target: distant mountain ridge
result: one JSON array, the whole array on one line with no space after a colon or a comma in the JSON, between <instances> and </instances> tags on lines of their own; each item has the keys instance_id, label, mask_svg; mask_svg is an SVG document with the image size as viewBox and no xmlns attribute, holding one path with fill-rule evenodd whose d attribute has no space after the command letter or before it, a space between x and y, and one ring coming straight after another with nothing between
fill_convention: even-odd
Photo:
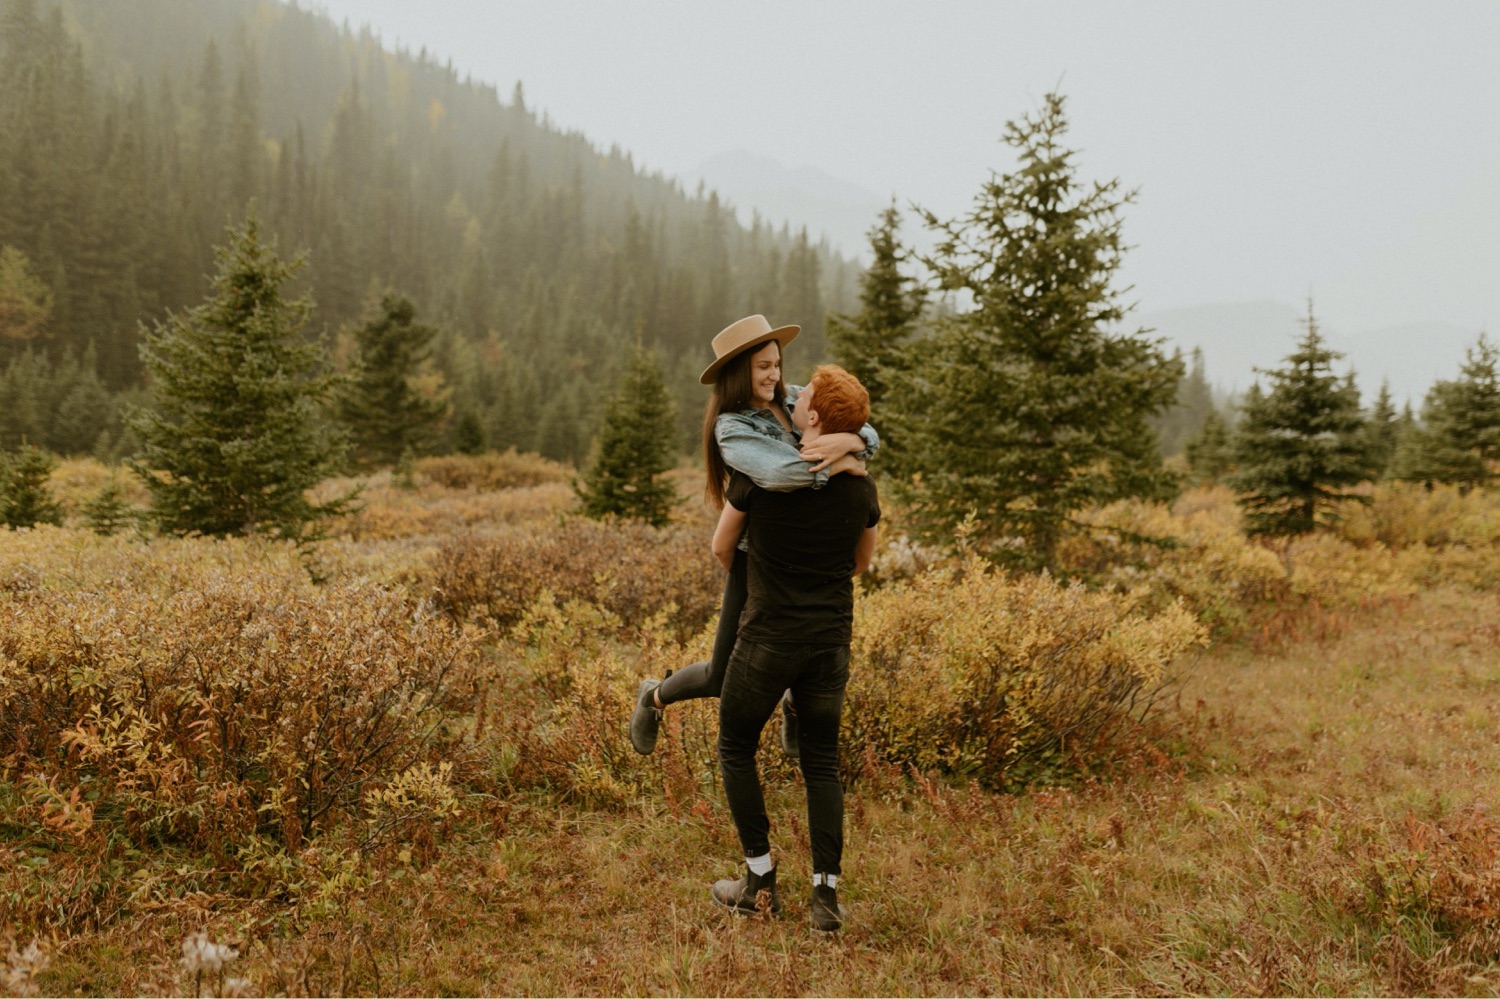
<instances>
[{"instance_id":1,"label":"distant mountain ridge","mask_svg":"<svg viewBox=\"0 0 1500 999\"><path fill-rule=\"evenodd\" d=\"M813 243L825 237L834 251L866 262L869 254L867 235L888 200L854 183L809 166L790 168L769 155L740 149L723 152L704 161L683 178L687 187L700 180L734 207L742 224L750 225L753 213L775 229L788 224L794 233L805 226Z\"/></svg>"},{"instance_id":2,"label":"distant mountain ridge","mask_svg":"<svg viewBox=\"0 0 1500 999\"><path fill-rule=\"evenodd\" d=\"M1222 391L1241 393L1256 379L1255 369L1278 368L1302 334L1306 310L1268 299L1244 302L1218 303L1139 313L1136 320L1188 354L1195 346L1203 349L1207 379ZM1441 321L1401 324L1347 331L1319 322L1319 327L1331 348L1345 355L1334 367L1339 373L1353 369L1363 397L1369 403L1386 379L1398 407L1408 400L1417 411L1433 382L1457 377L1466 349L1474 343L1480 331Z\"/></svg>"}]
</instances>

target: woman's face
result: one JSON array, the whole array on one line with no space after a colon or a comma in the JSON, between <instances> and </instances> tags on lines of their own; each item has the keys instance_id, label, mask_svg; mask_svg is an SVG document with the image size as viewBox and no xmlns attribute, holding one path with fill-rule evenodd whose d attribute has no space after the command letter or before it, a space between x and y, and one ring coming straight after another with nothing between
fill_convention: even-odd
<instances>
[{"instance_id":1,"label":"woman's face","mask_svg":"<svg viewBox=\"0 0 1500 999\"><path fill-rule=\"evenodd\" d=\"M768 408L775 402L776 389L781 379L781 354L779 342L771 340L753 353L750 360L750 372L753 398L758 408Z\"/></svg>"}]
</instances>

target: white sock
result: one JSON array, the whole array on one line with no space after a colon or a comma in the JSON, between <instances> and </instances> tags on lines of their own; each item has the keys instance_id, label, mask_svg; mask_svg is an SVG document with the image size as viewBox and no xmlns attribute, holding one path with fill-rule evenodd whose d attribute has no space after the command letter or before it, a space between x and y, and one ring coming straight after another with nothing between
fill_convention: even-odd
<instances>
[{"instance_id":1,"label":"white sock","mask_svg":"<svg viewBox=\"0 0 1500 999\"><path fill-rule=\"evenodd\" d=\"M813 885L824 885L836 889L839 878L839 875L831 874L813 873Z\"/></svg>"},{"instance_id":2,"label":"white sock","mask_svg":"<svg viewBox=\"0 0 1500 999\"><path fill-rule=\"evenodd\" d=\"M751 858L746 858L746 862L749 869L758 876L763 876L771 872L774 866L772 862L771 855L768 853L762 856Z\"/></svg>"}]
</instances>

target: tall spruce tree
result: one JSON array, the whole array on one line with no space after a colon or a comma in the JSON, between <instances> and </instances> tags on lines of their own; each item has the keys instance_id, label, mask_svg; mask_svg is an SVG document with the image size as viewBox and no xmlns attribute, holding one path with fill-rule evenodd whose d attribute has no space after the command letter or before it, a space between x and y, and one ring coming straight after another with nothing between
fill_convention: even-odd
<instances>
[{"instance_id":1,"label":"tall spruce tree","mask_svg":"<svg viewBox=\"0 0 1500 999\"><path fill-rule=\"evenodd\" d=\"M1238 470L1229 483L1243 493L1239 499L1250 533L1281 535L1307 533L1334 517L1339 504L1351 501L1369 502L1367 496L1352 494L1349 488L1372 477L1372 469L1359 397L1352 373L1342 377L1332 372L1332 363L1343 355L1326 348L1309 303L1303 337L1280 369L1261 371L1270 381L1270 389L1247 394L1233 443Z\"/></svg>"},{"instance_id":2,"label":"tall spruce tree","mask_svg":"<svg viewBox=\"0 0 1500 999\"><path fill-rule=\"evenodd\" d=\"M331 383L320 344L303 339L312 304L308 297L287 301L281 292L301 261L284 262L261 238L254 211L241 226L231 227L229 243L216 249L218 265L207 301L144 330L143 360L151 376L150 405L135 412L132 425L142 449L129 464L151 492L154 517L167 532L218 535L261 533L304 540L317 519L344 510L348 497L319 505L306 492L340 466L343 438L323 424L321 407Z\"/></svg>"},{"instance_id":3,"label":"tall spruce tree","mask_svg":"<svg viewBox=\"0 0 1500 999\"><path fill-rule=\"evenodd\" d=\"M1434 383L1424 401L1421 423L1413 433L1395 474L1406 479L1455 483L1467 489L1488 483L1497 473L1496 463L1500 461L1500 372L1496 372L1500 353L1483 333L1467 351L1458 379Z\"/></svg>"},{"instance_id":4,"label":"tall spruce tree","mask_svg":"<svg viewBox=\"0 0 1500 999\"><path fill-rule=\"evenodd\" d=\"M1077 179L1073 152L1060 144L1067 127L1062 96L1049 93L1040 112L1009 123L1003 140L1018 153L1020 167L985 183L967 214L948 222L922 211L940 241L924 262L944 289L972 302L969 310L940 318L891 386L886 419L902 444L886 458L899 476L893 481L921 535L944 540L972 512L978 523L977 536L996 557L1031 565L1051 566L1059 543L1085 508L1132 496L1165 497L1175 484L1161 462L1150 419L1172 403L1182 367L1164 355L1159 341L1119 328L1128 310L1114 284L1123 251L1120 209L1134 199L1114 181L1084 185Z\"/></svg>"},{"instance_id":5,"label":"tall spruce tree","mask_svg":"<svg viewBox=\"0 0 1500 999\"><path fill-rule=\"evenodd\" d=\"M667 523L679 498L673 484L662 475L675 465L675 410L654 352L638 347L631 354L628 367L617 394L608 402L598 436L596 456L577 489L587 515L597 519L612 516L642 520L657 527Z\"/></svg>"},{"instance_id":6,"label":"tall spruce tree","mask_svg":"<svg viewBox=\"0 0 1500 999\"><path fill-rule=\"evenodd\" d=\"M357 460L364 466L393 466L405 453L420 453L433 445L440 423L448 414L447 394L429 360L437 328L416 322L416 308L407 298L386 290L369 318L353 330L357 350L348 377L339 388L338 413L350 430Z\"/></svg>"},{"instance_id":7,"label":"tall spruce tree","mask_svg":"<svg viewBox=\"0 0 1500 999\"><path fill-rule=\"evenodd\" d=\"M899 243L900 214L894 203L882 211L879 222L867 233L873 261L860 277L860 311L855 315L831 314L826 325L833 360L858 377L869 393L872 410L878 410L886 395L889 372L904 365L901 354L917 330L925 308L926 292L916 279L901 270L911 256Z\"/></svg>"}]
</instances>

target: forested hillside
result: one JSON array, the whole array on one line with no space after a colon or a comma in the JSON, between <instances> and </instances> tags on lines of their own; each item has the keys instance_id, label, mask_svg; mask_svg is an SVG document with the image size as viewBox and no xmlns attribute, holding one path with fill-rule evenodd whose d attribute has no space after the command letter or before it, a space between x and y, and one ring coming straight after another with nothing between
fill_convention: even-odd
<instances>
[{"instance_id":1,"label":"forested hillside","mask_svg":"<svg viewBox=\"0 0 1500 999\"><path fill-rule=\"evenodd\" d=\"M453 418L439 450L453 446L452 426L477 418L487 442L574 460L586 453L597 413L637 338L660 349L687 436L698 408L697 373L708 359L707 337L735 317L755 310L805 327L795 363L809 364L822 354L824 311L849 308L856 268L800 234L741 224L712 191L685 192L672 178L644 173L622 149L599 150L582 134L564 132L528 107L520 85L504 100L492 84L466 80L428 54L386 51L373 37L334 25L320 14L270 0L4 0L0 28L0 348L0 446L28 440L63 453L121 453L120 402L142 385L141 326L203 300L217 245L250 204L284 256L308 252L298 281L317 303L308 335L326 337L336 360L349 346L340 336L387 286L412 299L421 320L439 326L432 391L450 395Z\"/></svg>"}]
</instances>

